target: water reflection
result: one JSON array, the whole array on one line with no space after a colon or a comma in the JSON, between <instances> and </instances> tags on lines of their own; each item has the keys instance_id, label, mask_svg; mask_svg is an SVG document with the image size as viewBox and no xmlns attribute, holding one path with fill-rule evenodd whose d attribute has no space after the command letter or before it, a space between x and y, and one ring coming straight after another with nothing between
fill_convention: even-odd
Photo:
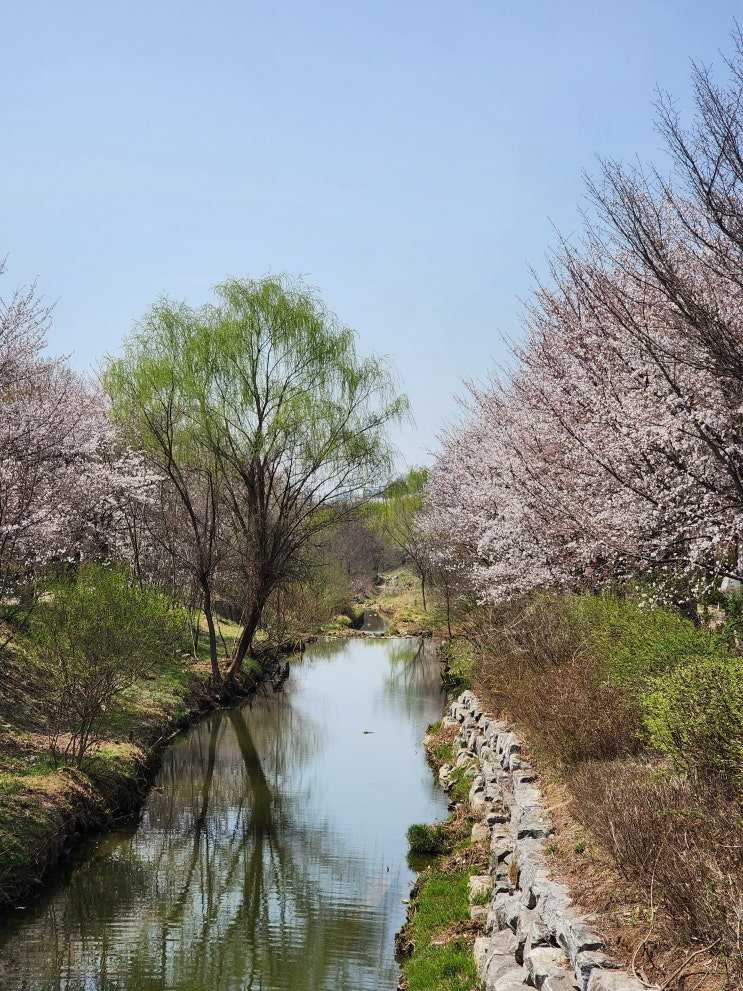
<instances>
[{"instance_id":1,"label":"water reflection","mask_svg":"<svg viewBox=\"0 0 743 991\"><path fill-rule=\"evenodd\" d=\"M170 749L136 829L104 837L62 890L49 894L23 923L14 918L0 936L0 986L11 991L156 991L258 989L391 991L398 983L392 940L402 921L411 875L406 865L405 829L410 822L440 818L446 805L422 759L420 743L426 724L440 715L442 704L437 662L417 641L353 641L316 645L295 665L284 693L261 696L243 707L208 717Z\"/></svg>"}]
</instances>

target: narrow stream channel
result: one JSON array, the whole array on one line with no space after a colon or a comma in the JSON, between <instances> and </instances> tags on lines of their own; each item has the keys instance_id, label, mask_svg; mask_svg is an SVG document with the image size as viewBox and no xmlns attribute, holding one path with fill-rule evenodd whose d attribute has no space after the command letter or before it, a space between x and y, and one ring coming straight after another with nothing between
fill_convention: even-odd
<instances>
[{"instance_id":1,"label":"narrow stream channel","mask_svg":"<svg viewBox=\"0 0 743 991\"><path fill-rule=\"evenodd\" d=\"M407 863L406 826L445 817L446 801L426 765L421 744L426 725L440 717L443 706L439 668L429 644L410 640L356 640L314 644L294 666L283 693L258 696L240 707L206 717L168 749L154 787L135 825L104 836L67 868L67 877L36 903L13 913L0 930L0 987L5 991L301 991L395 991L399 971L394 959L394 935L405 919L405 904L414 876Z\"/></svg>"}]
</instances>

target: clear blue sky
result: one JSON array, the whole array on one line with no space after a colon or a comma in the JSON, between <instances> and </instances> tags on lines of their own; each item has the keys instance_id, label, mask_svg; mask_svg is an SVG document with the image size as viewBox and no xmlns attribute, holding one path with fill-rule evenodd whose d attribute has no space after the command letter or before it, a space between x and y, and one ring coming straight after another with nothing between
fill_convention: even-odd
<instances>
[{"instance_id":1,"label":"clear blue sky","mask_svg":"<svg viewBox=\"0 0 743 991\"><path fill-rule=\"evenodd\" d=\"M8 259L0 295L35 279L46 300L58 300L48 346L85 370L117 349L135 321L160 294L198 304L210 299L210 287L229 275L259 277L269 272L299 275L318 288L327 305L359 333L361 350L390 355L410 395L417 426L397 436L406 462L428 462L440 428L455 417L464 377L482 378L504 354L501 337L519 335L520 302L530 290L529 264L540 270L555 227L567 235L580 230L584 170L596 173L596 155L663 163L652 114L658 85L691 110L690 60L714 64L725 78L720 51L730 54L735 16L743 21L743 3L730 0L560 0L483 0L390 2L187 0L0 0L0 256Z\"/></svg>"}]
</instances>

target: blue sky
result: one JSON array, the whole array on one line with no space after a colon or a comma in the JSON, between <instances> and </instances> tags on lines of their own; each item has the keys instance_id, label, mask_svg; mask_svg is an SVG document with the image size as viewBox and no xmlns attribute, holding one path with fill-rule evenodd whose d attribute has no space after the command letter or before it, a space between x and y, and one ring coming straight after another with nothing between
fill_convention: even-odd
<instances>
[{"instance_id":1,"label":"blue sky","mask_svg":"<svg viewBox=\"0 0 743 991\"><path fill-rule=\"evenodd\" d=\"M338 0L253 2L0 0L0 258L7 257L0 296L36 279L46 301L57 301L48 347L84 371L117 350L135 320L162 294L197 305L210 299L210 287L229 275L259 277L269 272L301 275L319 290L326 304L359 333L359 349L390 356L412 401L417 426L396 435L405 462L429 463L439 430L459 414L454 398L466 378L482 379L504 356L503 337L519 337L519 312L531 286L530 265L539 271L558 228L565 236L580 232L584 170L596 175L596 155L664 164L652 111L658 85L673 94L682 113L691 114L690 60L715 65L722 81L736 15L743 22L743 4L726 0L625 0L622 4L585 0L464 0L458 3L410 0L343 3Z\"/></svg>"}]
</instances>

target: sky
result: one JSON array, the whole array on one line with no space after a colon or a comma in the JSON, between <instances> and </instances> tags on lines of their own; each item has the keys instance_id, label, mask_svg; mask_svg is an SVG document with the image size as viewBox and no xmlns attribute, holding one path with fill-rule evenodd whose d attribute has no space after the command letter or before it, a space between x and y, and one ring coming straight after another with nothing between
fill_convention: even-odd
<instances>
[{"instance_id":1,"label":"sky","mask_svg":"<svg viewBox=\"0 0 743 991\"><path fill-rule=\"evenodd\" d=\"M95 372L105 355L115 355L138 318L161 296L198 306L211 300L211 287L230 276L257 278L283 273L306 280L345 324L357 330L359 351L389 356L411 401L415 422L394 433L401 464L431 464L441 432L462 415L456 397L508 360L505 341L520 338L523 306L557 236L580 237L585 200L584 174L598 176L598 157L666 166L654 120L659 88L673 96L684 121L693 119L692 62L713 66L722 83L736 17L743 24L743 2L728 0L529 0L373 0L271 0L200 0L0 0L0 259L6 258L0 298L33 281L46 302L56 303L47 347L83 372Z\"/></svg>"}]
</instances>

